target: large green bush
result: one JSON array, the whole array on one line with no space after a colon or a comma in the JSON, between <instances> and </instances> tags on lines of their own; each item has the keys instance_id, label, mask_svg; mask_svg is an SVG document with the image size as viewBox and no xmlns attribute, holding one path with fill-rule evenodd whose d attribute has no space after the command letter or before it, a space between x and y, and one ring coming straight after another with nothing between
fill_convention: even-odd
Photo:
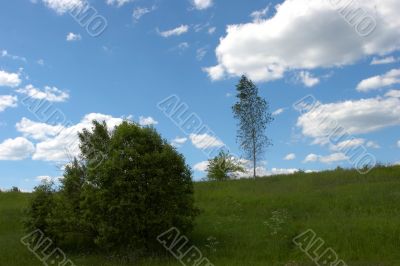
<instances>
[{"instance_id":1,"label":"large green bush","mask_svg":"<svg viewBox=\"0 0 400 266\"><path fill-rule=\"evenodd\" d=\"M153 251L160 247L156 240L157 236L173 226L177 227L183 232L191 231L197 210L194 206L191 172L183 157L151 127L142 127L130 122L124 122L111 132L107 130L106 124L94 121L92 130L84 130L79 135L80 141L81 157L66 167L60 190L55 192L45 186L40 186L36 189L34 198L29 211L30 216L27 225L29 229L40 228L61 246L96 247L109 250L126 250L140 252Z\"/></svg>"}]
</instances>

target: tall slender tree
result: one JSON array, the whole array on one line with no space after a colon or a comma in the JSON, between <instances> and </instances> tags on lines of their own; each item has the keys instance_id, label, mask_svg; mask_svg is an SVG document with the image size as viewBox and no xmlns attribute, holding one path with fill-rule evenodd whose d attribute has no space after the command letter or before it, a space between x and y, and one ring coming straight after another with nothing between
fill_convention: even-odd
<instances>
[{"instance_id":1,"label":"tall slender tree","mask_svg":"<svg viewBox=\"0 0 400 266\"><path fill-rule=\"evenodd\" d=\"M254 83L245 76L242 76L236 87L237 91L237 98L238 100L232 108L233 110L234 116L238 121L238 127L237 136L241 149L245 152L245 157L253 162L253 177L256 178L256 169L258 161L263 155L267 147L271 145L271 141L266 135L266 128L273 120L271 113L269 111L269 105L265 99L261 98L258 94L258 89Z\"/></svg>"}]
</instances>

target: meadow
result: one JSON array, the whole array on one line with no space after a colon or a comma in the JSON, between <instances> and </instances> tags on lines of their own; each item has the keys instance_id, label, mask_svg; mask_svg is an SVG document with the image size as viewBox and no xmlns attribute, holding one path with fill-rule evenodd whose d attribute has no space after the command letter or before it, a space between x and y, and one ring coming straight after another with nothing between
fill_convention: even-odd
<instances>
[{"instance_id":1,"label":"meadow","mask_svg":"<svg viewBox=\"0 0 400 266\"><path fill-rule=\"evenodd\" d=\"M188 237L214 265L240 266L277 265L287 266L304 265L315 265L313 261L293 243L293 238L311 228L325 243L325 247L331 247L347 265L373 266L400 265L400 166L382 167L374 169L366 175L360 175L357 171L340 169L316 173L302 173L254 179L246 179L223 182L205 182L195 183L195 194L196 204L202 211L197 219L194 231ZM20 239L24 234L22 222L24 218L24 210L27 206L31 195L27 193L1 192L0 197L0 265L8 266L43 265L25 246L20 243ZM183 265L173 257L151 258L130 262L104 254L83 254L67 252L67 256L78 266L95 266L137 265L142 266Z\"/></svg>"}]
</instances>

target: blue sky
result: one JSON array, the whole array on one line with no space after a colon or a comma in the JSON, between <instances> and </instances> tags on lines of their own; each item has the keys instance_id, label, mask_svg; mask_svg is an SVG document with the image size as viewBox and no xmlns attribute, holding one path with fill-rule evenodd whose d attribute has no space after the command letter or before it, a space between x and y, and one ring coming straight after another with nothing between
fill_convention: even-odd
<instances>
[{"instance_id":1,"label":"blue sky","mask_svg":"<svg viewBox=\"0 0 400 266\"><path fill-rule=\"evenodd\" d=\"M114 126L126 117L145 125L151 124L185 156L189 165L193 167L195 180L202 178L209 147L213 150L226 146L233 154L241 154L236 141L236 123L232 116L231 107L235 101L235 86L241 74L247 74L258 86L261 94L269 103L275 119L266 132L274 144L269 148L258 170L260 174L290 173L299 169L316 170L354 166L357 161L349 153L349 148L361 148L379 162L396 163L400 161L400 65L400 20L398 16L400 5L397 0L388 0L381 3L373 0L351 7L360 11L359 17L348 17L344 7L331 5L324 0L248 1L204 0L164 1L95 0L87 3L107 25L101 33L91 30L71 16L70 11L74 6L84 4L83 0L19 0L3 1L0 7L0 188L9 188L14 185L29 191L42 180L61 176L60 162L65 160L65 132L81 129L89 124L90 118L104 119ZM187 105L187 114L195 114L210 131L186 133L159 108L157 104L172 95L179 97L179 102ZM24 100L28 98L42 101L63 114L65 123L50 122L49 118L30 111ZM292 105L307 95L312 95L317 104L312 108L299 113ZM327 137L333 130L332 123L344 129L349 137L333 144ZM320 124L321 117L330 121L330 125Z\"/></svg>"}]
</instances>

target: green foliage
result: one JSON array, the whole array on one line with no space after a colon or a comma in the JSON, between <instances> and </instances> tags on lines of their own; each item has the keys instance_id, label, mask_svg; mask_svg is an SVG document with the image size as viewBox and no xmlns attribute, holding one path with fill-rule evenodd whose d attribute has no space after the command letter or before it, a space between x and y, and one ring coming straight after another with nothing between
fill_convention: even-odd
<instances>
[{"instance_id":1,"label":"green foliage","mask_svg":"<svg viewBox=\"0 0 400 266\"><path fill-rule=\"evenodd\" d=\"M136 252L135 254L152 251L162 248L155 238L173 225L183 232L189 232L192 228L194 219L198 212L194 206L193 191L191 172L183 157L152 128L148 127L143 128L133 123L124 122L109 133L106 124L94 121L92 131L86 129L79 133L81 156L66 167L60 190L54 193L48 186L39 186L35 191L29 214L31 219L30 228L39 226L60 246L96 247L106 250Z\"/></svg>"},{"instance_id":2,"label":"green foliage","mask_svg":"<svg viewBox=\"0 0 400 266\"><path fill-rule=\"evenodd\" d=\"M233 110L234 116L238 121L238 128L237 135L240 146L245 153L246 158L247 158L253 162L253 176L256 177L256 170L257 162L262 156L266 149L271 143L269 139L265 134L266 128L273 120L271 113L269 111L269 105L266 100L258 96L258 89L254 83L245 76L242 77L236 87L238 100L232 108Z\"/></svg>"},{"instance_id":3,"label":"green foliage","mask_svg":"<svg viewBox=\"0 0 400 266\"><path fill-rule=\"evenodd\" d=\"M10 189L10 192L18 192L16 193L20 192L20 189L18 187L14 186Z\"/></svg>"},{"instance_id":4,"label":"green foliage","mask_svg":"<svg viewBox=\"0 0 400 266\"><path fill-rule=\"evenodd\" d=\"M51 211L55 205L53 183L45 182L38 186L34 188L33 199L27 212L27 220L25 221L25 225L28 231L32 231L38 229L46 233L49 228L49 224L48 220L51 214Z\"/></svg>"},{"instance_id":5,"label":"green foliage","mask_svg":"<svg viewBox=\"0 0 400 266\"><path fill-rule=\"evenodd\" d=\"M209 160L207 171L207 177L209 180L222 181L228 180L236 177L239 172L244 173L245 171L244 167L240 164L239 160L235 158L231 155L225 151L221 150L219 154L214 158Z\"/></svg>"}]
</instances>

